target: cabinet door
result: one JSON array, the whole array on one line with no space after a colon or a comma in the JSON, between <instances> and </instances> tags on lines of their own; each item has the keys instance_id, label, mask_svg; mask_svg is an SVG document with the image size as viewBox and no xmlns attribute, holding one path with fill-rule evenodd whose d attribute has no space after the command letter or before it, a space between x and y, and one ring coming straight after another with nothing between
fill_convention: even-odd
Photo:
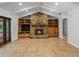
<instances>
[{"instance_id":1,"label":"cabinet door","mask_svg":"<svg viewBox=\"0 0 79 59\"><path fill-rule=\"evenodd\" d=\"M53 32L54 36L53 34L54 37L58 37L58 28L54 28L53 31L54 29L54 34Z\"/></svg>"},{"instance_id":2,"label":"cabinet door","mask_svg":"<svg viewBox=\"0 0 79 59\"><path fill-rule=\"evenodd\" d=\"M0 43L1 45L4 41L3 36L3 20L4 19L0 18Z\"/></svg>"},{"instance_id":3,"label":"cabinet door","mask_svg":"<svg viewBox=\"0 0 79 59\"><path fill-rule=\"evenodd\" d=\"M54 28L48 28L48 36L49 36L51 37L55 35L54 30Z\"/></svg>"},{"instance_id":4,"label":"cabinet door","mask_svg":"<svg viewBox=\"0 0 79 59\"><path fill-rule=\"evenodd\" d=\"M57 37L58 35L58 28L48 28L48 36L51 37Z\"/></svg>"}]
</instances>

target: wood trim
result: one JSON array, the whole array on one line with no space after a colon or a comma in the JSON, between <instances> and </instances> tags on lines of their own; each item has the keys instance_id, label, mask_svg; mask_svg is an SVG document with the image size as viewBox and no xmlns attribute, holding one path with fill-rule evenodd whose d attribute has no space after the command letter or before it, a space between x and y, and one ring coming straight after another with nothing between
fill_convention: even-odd
<instances>
[{"instance_id":1,"label":"wood trim","mask_svg":"<svg viewBox=\"0 0 79 59\"><path fill-rule=\"evenodd\" d=\"M6 44L6 29L5 31L6 27L6 18L4 18L3 25L3 36L4 44Z\"/></svg>"},{"instance_id":2,"label":"wood trim","mask_svg":"<svg viewBox=\"0 0 79 59\"><path fill-rule=\"evenodd\" d=\"M5 18L11 20L11 18L3 16L0 16L0 18Z\"/></svg>"},{"instance_id":3,"label":"wood trim","mask_svg":"<svg viewBox=\"0 0 79 59\"><path fill-rule=\"evenodd\" d=\"M9 41L11 41L11 19L9 19Z\"/></svg>"}]
</instances>

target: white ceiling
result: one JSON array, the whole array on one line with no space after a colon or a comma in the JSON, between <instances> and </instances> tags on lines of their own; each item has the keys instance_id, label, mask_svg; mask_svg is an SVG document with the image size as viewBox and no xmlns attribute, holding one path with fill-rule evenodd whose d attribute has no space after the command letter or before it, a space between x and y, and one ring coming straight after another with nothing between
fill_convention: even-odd
<instances>
[{"instance_id":1,"label":"white ceiling","mask_svg":"<svg viewBox=\"0 0 79 59\"><path fill-rule=\"evenodd\" d=\"M27 14L32 12L37 11L46 10L46 12L50 12L53 13L51 12L62 13L66 13L78 7L79 7L79 2L58 2L58 4L56 7L55 2L21 2L24 4L20 6L19 3L20 2L2 2L4 3L0 2L0 8L4 9L8 11L13 14L15 14L19 16L25 15L27 12Z\"/></svg>"}]
</instances>

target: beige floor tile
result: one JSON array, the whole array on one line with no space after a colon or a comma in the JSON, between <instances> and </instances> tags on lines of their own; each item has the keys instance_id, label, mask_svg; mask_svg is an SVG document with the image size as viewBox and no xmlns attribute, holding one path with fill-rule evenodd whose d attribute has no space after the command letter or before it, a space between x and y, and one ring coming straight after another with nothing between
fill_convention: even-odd
<instances>
[{"instance_id":1,"label":"beige floor tile","mask_svg":"<svg viewBox=\"0 0 79 59\"><path fill-rule=\"evenodd\" d=\"M19 39L4 46L5 47L0 48L0 56L5 56L9 57L7 56L12 57L30 57L28 56L33 57L38 57L36 56L43 57L50 57L48 56L54 57L52 56L56 57L54 56L60 56L58 57L62 56L62 57L66 56L70 57L71 56L75 57L73 56L79 56L79 49L77 48L76 48L68 43L67 43L66 39L60 40L62 39L57 38L53 38L41 39L30 39L26 38L28 39Z\"/></svg>"}]
</instances>

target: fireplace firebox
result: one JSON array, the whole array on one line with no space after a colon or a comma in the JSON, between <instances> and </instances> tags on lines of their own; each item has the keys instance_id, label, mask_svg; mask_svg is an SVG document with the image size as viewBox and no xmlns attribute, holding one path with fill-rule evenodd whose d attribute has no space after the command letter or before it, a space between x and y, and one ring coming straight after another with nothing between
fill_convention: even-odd
<instances>
[{"instance_id":1,"label":"fireplace firebox","mask_svg":"<svg viewBox=\"0 0 79 59\"><path fill-rule=\"evenodd\" d=\"M36 29L35 34L38 35L43 35L43 29Z\"/></svg>"}]
</instances>

